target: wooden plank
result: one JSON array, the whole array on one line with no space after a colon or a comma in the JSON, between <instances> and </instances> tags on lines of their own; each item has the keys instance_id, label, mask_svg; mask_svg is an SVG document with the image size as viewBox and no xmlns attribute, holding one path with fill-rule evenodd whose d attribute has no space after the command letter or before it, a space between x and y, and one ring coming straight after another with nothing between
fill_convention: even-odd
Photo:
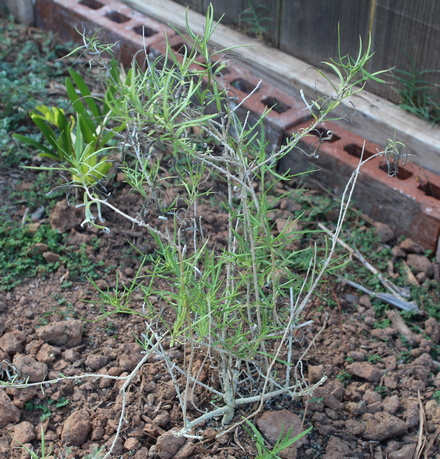
<instances>
[{"instance_id":1,"label":"wooden plank","mask_svg":"<svg viewBox=\"0 0 440 459\"><path fill-rule=\"evenodd\" d=\"M185 7L188 7L195 11L199 13L203 13L203 0L173 0L177 3Z\"/></svg>"},{"instance_id":2,"label":"wooden plank","mask_svg":"<svg viewBox=\"0 0 440 459\"><path fill-rule=\"evenodd\" d=\"M352 97L352 101L356 107L357 113L345 127L355 133L382 146L395 134L397 140L402 141L407 145L407 152L416 155L415 162L440 175L440 128L429 124L418 118L406 113L390 102L364 90L361 96ZM217 28L212 40L212 45L220 49L233 46L242 46L234 50L234 61L243 65L276 87L298 98L300 89L311 97L316 97L316 93L332 95L331 85L321 79L317 80L317 74L307 70L310 64L261 43L220 24ZM185 27L185 8L169 0L149 0L147 4L141 0L124 0L124 2L155 19L181 29ZM204 17L190 10L189 21L195 33L203 34ZM251 46L244 46L250 42Z\"/></svg>"},{"instance_id":3,"label":"wooden plank","mask_svg":"<svg viewBox=\"0 0 440 459\"><path fill-rule=\"evenodd\" d=\"M343 55L348 53L352 55L357 52L359 44L359 35L365 41L368 35L371 4L371 0L333 0L329 1L315 0L298 0L294 1L284 0L282 6L280 40L280 49L315 66L322 67L321 62L338 55L338 24L340 24L341 46L341 51Z\"/></svg>"},{"instance_id":4,"label":"wooden plank","mask_svg":"<svg viewBox=\"0 0 440 459\"><path fill-rule=\"evenodd\" d=\"M377 51L372 61L371 70L395 67L395 68L410 71L411 66L405 54L406 52L413 61L417 70L425 70L440 69L440 28L439 24L440 12L440 2L429 0L377 0L377 5L374 17L373 49ZM380 88L380 95L399 103L399 97L396 92L396 85ZM436 85L440 80L439 74L432 73L422 76ZM377 84L370 84L371 90L377 91L379 89Z\"/></svg>"}]
</instances>

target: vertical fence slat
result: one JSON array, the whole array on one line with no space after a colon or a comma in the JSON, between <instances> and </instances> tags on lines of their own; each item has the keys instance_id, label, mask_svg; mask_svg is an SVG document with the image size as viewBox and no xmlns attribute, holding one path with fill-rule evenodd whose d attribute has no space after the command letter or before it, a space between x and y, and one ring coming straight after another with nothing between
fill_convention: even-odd
<instances>
[{"instance_id":1,"label":"vertical fence slat","mask_svg":"<svg viewBox=\"0 0 440 459\"><path fill-rule=\"evenodd\" d=\"M416 70L440 70L440 2L433 0L378 0L375 15L373 35L373 49L375 53L370 70L376 70L394 67L401 70L411 71L411 66L405 53L412 59ZM373 83L368 86L370 90L396 102L400 99L396 91L399 86L395 84L391 85L380 85ZM422 78L438 85L440 81L440 73L425 73ZM387 80L394 80L390 75Z\"/></svg>"},{"instance_id":2,"label":"vertical fence slat","mask_svg":"<svg viewBox=\"0 0 440 459\"><path fill-rule=\"evenodd\" d=\"M341 51L343 55L356 53L359 45L359 35L365 41L368 31L371 0L333 0L329 1L315 0L284 0L282 5L280 41L280 49L315 66L322 67L321 62L332 57L336 59L338 51L338 23L340 24L341 44Z\"/></svg>"},{"instance_id":3,"label":"vertical fence slat","mask_svg":"<svg viewBox=\"0 0 440 459\"><path fill-rule=\"evenodd\" d=\"M215 18L218 19L224 14L224 18L222 21L223 24L236 24L240 13L246 8L244 5L246 0L203 0L203 13L205 14L208 7L211 2L214 9Z\"/></svg>"}]
</instances>

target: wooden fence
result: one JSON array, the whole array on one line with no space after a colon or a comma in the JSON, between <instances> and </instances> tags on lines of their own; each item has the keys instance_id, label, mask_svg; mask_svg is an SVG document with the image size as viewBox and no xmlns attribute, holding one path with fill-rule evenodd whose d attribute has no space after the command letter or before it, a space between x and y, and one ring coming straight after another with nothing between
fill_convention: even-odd
<instances>
[{"instance_id":1,"label":"wooden fence","mask_svg":"<svg viewBox=\"0 0 440 459\"><path fill-rule=\"evenodd\" d=\"M176 0L175 1L200 13L205 13L209 3L213 4L217 19L224 14L223 23L258 35L273 46L314 66L322 67L321 62L338 55L338 23L340 26L341 50L344 55L348 53L355 55L358 50L360 36L365 44L371 32L373 55L368 71L391 68L409 71L413 69L418 71L439 70L439 73L432 72L423 74L423 78L440 87L440 0ZM399 97L396 91L398 84L382 85L369 82L368 90L398 103ZM392 74L388 79L394 83Z\"/></svg>"}]
</instances>

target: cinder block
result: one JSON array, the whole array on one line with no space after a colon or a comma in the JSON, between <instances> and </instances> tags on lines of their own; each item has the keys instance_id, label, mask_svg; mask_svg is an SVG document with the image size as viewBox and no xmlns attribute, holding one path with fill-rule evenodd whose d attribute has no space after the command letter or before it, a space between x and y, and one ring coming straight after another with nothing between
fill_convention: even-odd
<instances>
[{"instance_id":1,"label":"cinder block","mask_svg":"<svg viewBox=\"0 0 440 459\"><path fill-rule=\"evenodd\" d=\"M250 72L238 65L234 64L228 68L228 72L222 74L221 78L229 89L230 98L232 103L237 106L240 105L239 117L243 120L249 111L249 122L253 123L265 113L264 123L266 139L269 143L268 148L269 151L276 151L280 147L284 132L291 127L308 119L309 115L307 111L303 110L304 105L291 96L268 83L258 78Z\"/></svg>"},{"instance_id":2,"label":"cinder block","mask_svg":"<svg viewBox=\"0 0 440 459\"><path fill-rule=\"evenodd\" d=\"M123 3L113 0L36 0L34 6L35 22L38 27L55 32L64 40L82 43L82 38L78 31L90 37L97 31L101 44L115 43L114 52L117 59L127 66L131 64L133 56L137 55L138 62L144 67L145 61L145 52L149 50L150 46L158 41L164 41L165 33L171 36L175 34L174 30L132 9Z\"/></svg>"},{"instance_id":3,"label":"cinder block","mask_svg":"<svg viewBox=\"0 0 440 459\"><path fill-rule=\"evenodd\" d=\"M375 220L388 224L399 234L404 234L419 242L427 249L436 250L440 233L440 177L410 162L400 167L397 177L389 177L386 158L378 157L367 162L361 169L353 196L356 206ZM327 122L320 125L314 135L307 136L300 141L297 148L281 160L279 166L280 172L290 171L294 173L317 169L312 175L325 187L331 190L340 197L351 174L357 166L363 150L363 159L367 159L385 147L369 142L331 122ZM293 133L309 126L310 121L296 126L285 133L286 137L290 137ZM320 156L316 159L306 155L315 152ZM321 141L325 137L331 137L329 141Z\"/></svg>"}]
</instances>

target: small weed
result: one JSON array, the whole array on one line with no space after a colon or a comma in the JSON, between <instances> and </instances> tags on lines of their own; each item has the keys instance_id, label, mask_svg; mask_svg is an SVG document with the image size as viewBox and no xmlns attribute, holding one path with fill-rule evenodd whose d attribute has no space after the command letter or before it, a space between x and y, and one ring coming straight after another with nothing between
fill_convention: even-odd
<instances>
[{"instance_id":1,"label":"small weed","mask_svg":"<svg viewBox=\"0 0 440 459\"><path fill-rule=\"evenodd\" d=\"M66 398L62 397L56 402L52 399L48 399L42 402L36 402L30 401L25 403L25 410L30 411L41 411L40 420L41 422L49 418L52 414L52 410L60 408L69 404L69 402Z\"/></svg>"},{"instance_id":2,"label":"small weed","mask_svg":"<svg viewBox=\"0 0 440 459\"><path fill-rule=\"evenodd\" d=\"M245 427L245 429L255 442L257 453L256 459L280 459L279 453L280 453L306 435L312 430L312 427L309 428L295 436L292 437L292 427L285 432L282 430L274 446L270 448L266 446L266 441L261 433L253 423L246 419L247 426L251 429L250 430Z\"/></svg>"},{"instance_id":3,"label":"small weed","mask_svg":"<svg viewBox=\"0 0 440 459\"><path fill-rule=\"evenodd\" d=\"M255 37L261 41L263 41L266 36L269 29L273 27L274 18L270 16L271 11L270 8L264 5L255 5L251 0L247 0L248 7L239 14L238 24L240 28L244 29L246 33Z\"/></svg>"},{"instance_id":4,"label":"small weed","mask_svg":"<svg viewBox=\"0 0 440 459\"><path fill-rule=\"evenodd\" d=\"M382 359L382 357L378 355L374 354L371 354L367 356L367 361L374 364L380 362Z\"/></svg>"},{"instance_id":5,"label":"small weed","mask_svg":"<svg viewBox=\"0 0 440 459\"><path fill-rule=\"evenodd\" d=\"M405 110L431 123L436 124L440 124L440 107L439 86L426 80L425 77L430 74L440 74L439 70L418 70L413 60L406 53L410 66L410 71L405 71L399 69L395 70L399 76L395 79L400 83L401 87L398 91L401 98L400 106Z\"/></svg>"},{"instance_id":6,"label":"small weed","mask_svg":"<svg viewBox=\"0 0 440 459\"><path fill-rule=\"evenodd\" d=\"M383 329L387 328L391 326L391 320L389 319L383 319L379 321L375 323L374 322L373 328L378 329Z\"/></svg>"},{"instance_id":7,"label":"small weed","mask_svg":"<svg viewBox=\"0 0 440 459\"><path fill-rule=\"evenodd\" d=\"M432 396L432 398L438 403L436 404L440 404L440 391L436 391Z\"/></svg>"},{"instance_id":8,"label":"small weed","mask_svg":"<svg viewBox=\"0 0 440 459\"><path fill-rule=\"evenodd\" d=\"M387 394L387 387L382 385L378 385L374 390L376 392L380 394L383 399Z\"/></svg>"},{"instance_id":9,"label":"small weed","mask_svg":"<svg viewBox=\"0 0 440 459\"><path fill-rule=\"evenodd\" d=\"M402 351L399 355L397 362L399 364L403 363L407 363L411 362L413 358L410 352L411 351Z\"/></svg>"},{"instance_id":10,"label":"small weed","mask_svg":"<svg viewBox=\"0 0 440 459\"><path fill-rule=\"evenodd\" d=\"M346 360L348 363L353 363L354 362L354 358L350 357L347 357Z\"/></svg>"},{"instance_id":11,"label":"small weed","mask_svg":"<svg viewBox=\"0 0 440 459\"><path fill-rule=\"evenodd\" d=\"M343 383L347 382L353 379L353 375L344 370L343 370L334 378L342 383Z\"/></svg>"}]
</instances>

